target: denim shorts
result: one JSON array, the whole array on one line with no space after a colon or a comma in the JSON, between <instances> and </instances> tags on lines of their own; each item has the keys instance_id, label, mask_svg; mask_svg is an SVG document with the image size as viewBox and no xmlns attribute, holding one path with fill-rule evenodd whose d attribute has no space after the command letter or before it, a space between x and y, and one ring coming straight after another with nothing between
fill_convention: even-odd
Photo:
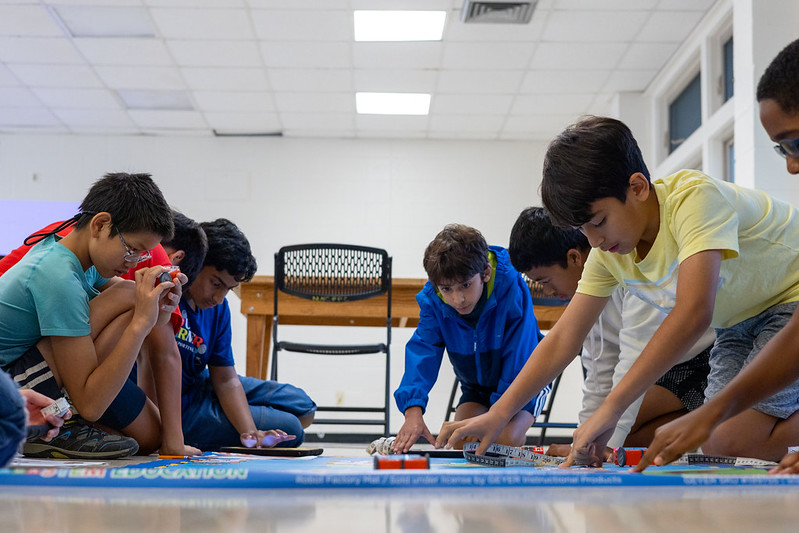
<instances>
[{"instance_id":1,"label":"denim shorts","mask_svg":"<svg viewBox=\"0 0 799 533\"><path fill-rule=\"evenodd\" d=\"M30 348L19 358L8 365L4 368L18 384L22 388L32 389L55 400L62 396L69 397L66 393L57 383L49 367L35 345ZM121 390L98 421L116 430L122 430L134 421L144 408L146 397L144 392L129 378L124 384Z\"/></svg>"},{"instance_id":2,"label":"denim shorts","mask_svg":"<svg viewBox=\"0 0 799 533\"><path fill-rule=\"evenodd\" d=\"M771 338L775 336L788 322L796 309L799 301L774 306L753 317L727 328L716 329L716 342L711 350L710 363L711 368L705 393L706 399L711 399L745 367L749 364ZM768 415L782 419L786 419L799 409L799 380L765 400L753 405L753 408Z\"/></svg>"},{"instance_id":3,"label":"denim shorts","mask_svg":"<svg viewBox=\"0 0 799 533\"><path fill-rule=\"evenodd\" d=\"M292 385L242 376L239 376L256 426L260 430L279 429L297 437L293 440L282 442L278 447L297 447L304 441L304 431L299 418L316 412L316 405L303 390ZM224 446L241 446L239 433L226 416L212 386L210 379L205 379L194 391L192 402L182 413L182 420L185 443L205 451L216 450Z\"/></svg>"}]
</instances>

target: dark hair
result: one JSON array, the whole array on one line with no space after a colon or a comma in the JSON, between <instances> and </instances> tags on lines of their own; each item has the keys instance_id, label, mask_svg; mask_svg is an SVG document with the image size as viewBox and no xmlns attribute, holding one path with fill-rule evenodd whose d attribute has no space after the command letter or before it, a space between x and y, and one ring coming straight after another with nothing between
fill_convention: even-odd
<instances>
[{"instance_id":1,"label":"dark hair","mask_svg":"<svg viewBox=\"0 0 799 533\"><path fill-rule=\"evenodd\" d=\"M571 249L577 249L583 252L591 249L587 239L579 230L560 228L552 224L548 214L543 207L528 207L521 212L511 231L508 250L511 262L515 269L524 273L534 267L547 266L557 264L563 268L567 267L567 252Z\"/></svg>"},{"instance_id":2,"label":"dark hair","mask_svg":"<svg viewBox=\"0 0 799 533\"><path fill-rule=\"evenodd\" d=\"M488 259L488 246L482 234L476 229L460 224L449 224L430 242L424 253L423 266L430 280L434 285L438 285L444 281L464 281L483 271L489 266Z\"/></svg>"},{"instance_id":3,"label":"dark hair","mask_svg":"<svg viewBox=\"0 0 799 533\"><path fill-rule=\"evenodd\" d=\"M257 263L251 252L251 248L249 242L244 234L234 223L227 219L220 218L210 222L204 222L200 224L207 237L208 243L208 251L205 257L204 266L211 266L217 269L227 271L237 282L250 281L257 271Z\"/></svg>"},{"instance_id":4,"label":"dark hair","mask_svg":"<svg viewBox=\"0 0 799 533\"><path fill-rule=\"evenodd\" d=\"M610 197L625 202L630 178L633 174L640 172L649 180L649 173L638 145L629 128L619 120L606 117L588 116L569 126L550 143L545 156L541 189L542 200L554 224L563 227L578 227L586 223L593 215L590 204L598 200Z\"/></svg>"},{"instance_id":5,"label":"dark hair","mask_svg":"<svg viewBox=\"0 0 799 533\"><path fill-rule=\"evenodd\" d=\"M197 276L202 268L208 249L208 241L204 230L196 221L177 211L172 211L174 226L174 237L169 240L162 241L162 245L177 250L182 250L185 254L179 265L181 270L188 278L188 282L184 288L189 286Z\"/></svg>"},{"instance_id":6,"label":"dark hair","mask_svg":"<svg viewBox=\"0 0 799 533\"><path fill-rule=\"evenodd\" d=\"M793 114L799 111L799 40L795 40L785 47L771 62L760 79L757 88L756 96L758 101L766 99L774 99L785 114Z\"/></svg>"},{"instance_id":7,"label":"dark hair","mask_svg":"<svg viewBox=\"0 0 799 533\"><path fill-rule=\"evenodd\" d=\"M77 215L76 229L80 229L88 225L93 216L101 212L110 212L112 224L111 237L120 232L128 233L139 232L155 233L163 240L172 239L174 228L170 207L149 174L109 173L94 183L80 205L81 214Z\"/></svg>"}]
</instances>

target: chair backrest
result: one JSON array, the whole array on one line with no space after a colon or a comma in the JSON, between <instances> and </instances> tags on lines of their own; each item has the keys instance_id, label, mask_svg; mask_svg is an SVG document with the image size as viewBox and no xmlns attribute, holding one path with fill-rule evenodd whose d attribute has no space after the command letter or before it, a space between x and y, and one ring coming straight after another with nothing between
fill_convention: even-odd
<instances>
[{"instance_id":1,"label":"chair backrest","mask_svg":"<svg viewBox=\"0 0 799 533\"><path fill-rule=\"evenodd\" d=\"M321 243L287 246L283 247L275 254L275 289L291 295L315 301L340 302L360 300L380 295L388 291L391 284L391 262L388 253L383 249L354 245Z\"/></svg>"}]
</instances>

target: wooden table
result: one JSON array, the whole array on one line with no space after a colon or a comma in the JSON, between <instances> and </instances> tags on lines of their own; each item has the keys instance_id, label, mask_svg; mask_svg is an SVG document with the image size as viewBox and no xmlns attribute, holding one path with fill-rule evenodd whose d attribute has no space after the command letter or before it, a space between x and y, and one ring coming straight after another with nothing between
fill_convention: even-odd
<instances>
[{"instance_id":1,"label":"wooden table","mask_svg":"<svg viewBox=\"0 0 799 533\"><path fill-rule=\"evenodd\" d=\"M249 282L242 283L235 291L241 299L241 313L247 317L247 338L246 375L263 379L268 377L274 301L274 276L256 276ZM336 303L313 302L279 292L280 323L292 325L324 325L385 327L386 296L353 302ZM427 280L419 278L392 278L392 327L416 327L419 320L419 309L415 297ZM540 329L550 329L561 315L565 307L533 306Z\"/></svg>"}]
</instances>

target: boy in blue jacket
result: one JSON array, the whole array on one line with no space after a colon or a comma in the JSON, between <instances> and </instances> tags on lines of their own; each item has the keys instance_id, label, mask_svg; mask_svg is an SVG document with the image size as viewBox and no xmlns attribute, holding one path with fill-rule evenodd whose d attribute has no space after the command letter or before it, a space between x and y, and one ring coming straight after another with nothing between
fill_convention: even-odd
<instances>
[{"instance_id":1,"label":"boy in blue jacket","mask_svg":"<svg viewBox=\"0 0 799 533\"><path fill-rule=\"evenodd\" d=\"M420 308L420 320L416 330L406 346L405 372L399 387L394 394L398 409L405 414L405 421L393 443L393 452L405 454L421 435L433 445L435 440L423 419L429 393L437 378L445 348L463 392L455 413L455 420L464 420L486 412L508 387L538 343L541 336L533 311L529 288L511 264L507 251L499 246L488 246L480 231L464 225L452 224L446 226L426 248L423 264L429 279L416 298ZM510 420L497 440L501 444L520 446L525 443L526 433L543 407L549 390L547 386Z\"/></svg>"}]
</instances>

